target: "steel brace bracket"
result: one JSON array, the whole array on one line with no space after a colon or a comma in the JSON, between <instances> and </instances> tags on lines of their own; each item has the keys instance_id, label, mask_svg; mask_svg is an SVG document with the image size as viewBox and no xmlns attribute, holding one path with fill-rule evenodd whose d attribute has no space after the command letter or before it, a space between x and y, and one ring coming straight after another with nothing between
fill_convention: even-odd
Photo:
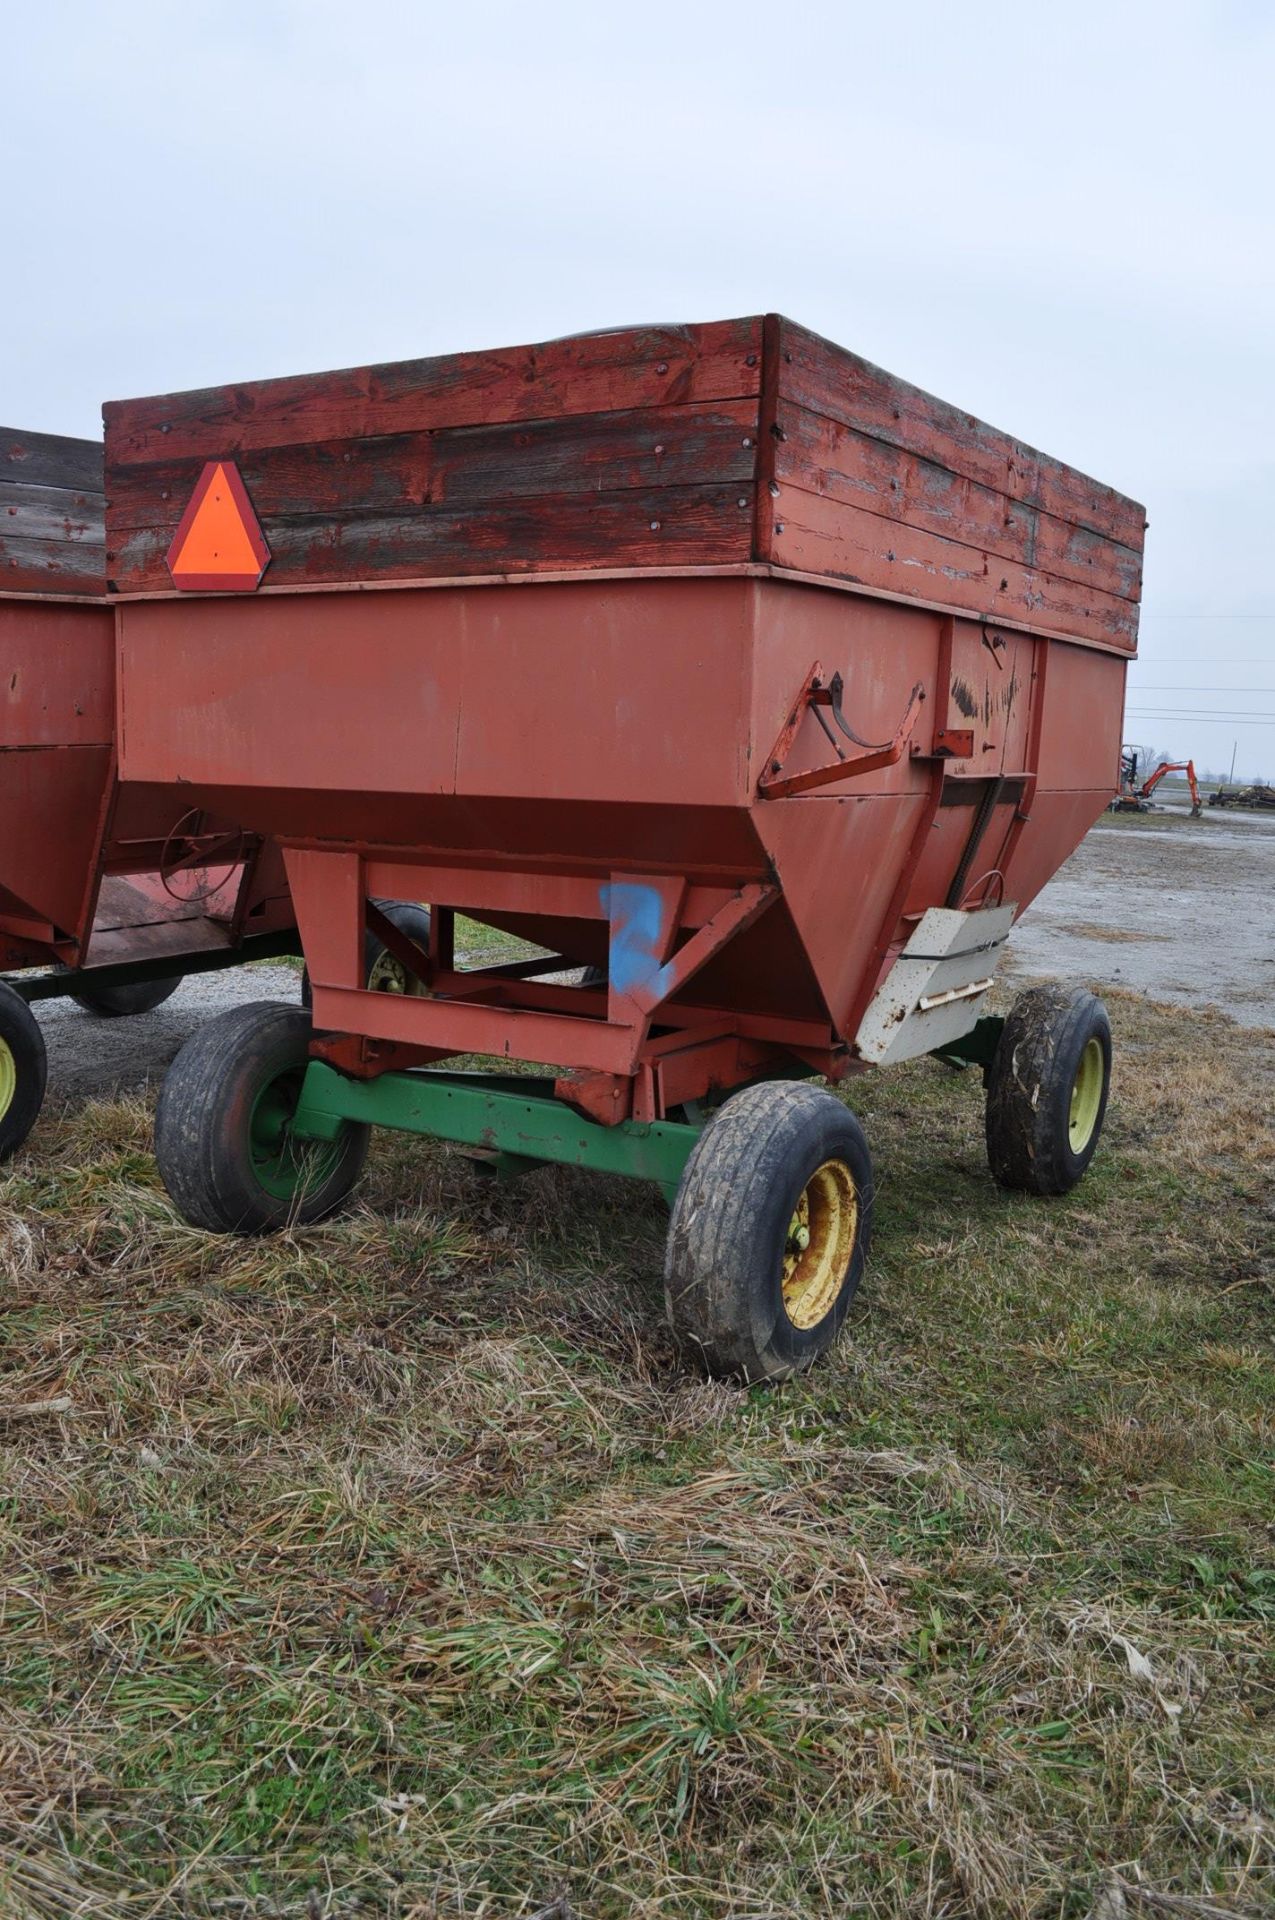
<instances>
[{"instance_id":1,"label":"steel brace bracket","mask_svg":"<svg viewBox=\"0 0 1275 1920\"><path fill-rule=\"evenodd\" d=\"M843 710L844 680L839 672L826 681L821 663L814 662L775 743L758 786L759 798L775 799L816 789L842 779L852 778L895 764L902 758L925 698L924 686L918 682L913 686L903 718L890 741L872 743L864 740L850 727ZM837 757L832 763L786 776L783 770L806 712L812 712ZM823 711L827 709L839 734L860 751L847 755Z\"/></svg>"}]
</instances>

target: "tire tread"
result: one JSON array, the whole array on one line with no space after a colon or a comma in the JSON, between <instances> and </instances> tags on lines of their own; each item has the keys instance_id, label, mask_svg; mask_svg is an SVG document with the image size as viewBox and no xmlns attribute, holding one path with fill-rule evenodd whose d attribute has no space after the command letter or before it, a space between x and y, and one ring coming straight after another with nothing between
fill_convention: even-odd
<instances>
[{"instance_id":1,"label":"tire tread","mask_svg":"<svg viewBox=\"0 0 1275 1920\"><path fill-rule=\"evenodd\" d=\"M670 1222L665 1265L665 1294L668 1317L681 1344L695 1354L709 1373L751 1380L778 1378L810 1363L835 1337L855 1287L869 1240L872 1197L870 1162L857 1120L833 1093L798 1082L764 1082L735 1094L706 1128L687 1163ZM857 1153L866 1169L866 1191L861 1189L862 1224L849 1285L815 1338L798 1342L798 1358L775 1350L773 1338L760 1346L750 1311L754 1287L764 1284L767 1252L758 1242L759 1197L787 1184L797 1156L830 1127Z\"/></svg>"},{"instance_id":2,"label":"tire tread","mask_svg":"<svg viewBox=\"0 0 1275 1920\"><path fill-rule=\"evenodd\" d=\"M191 1225L213 1232L257 1232L319 1220L338 1206L357 1178L367 1151L369 1128L350 1126L346 1153L324 1185L290 1204L247 1190L235 1154L237 1142L233 1100L253 1054L278 1043L308 1044L310 1021L300 1008L269 1002L255 1002L233 1009L210 1022L185 1042L165 1077L155 1112L155 1151L161 1177L174 1204Z\"/></svg>"},{"instance_id":3,"label":"tire tread","mask_svg":"<svg viewBox=\"0 0 1275 1920\"><path fill-rule=\"evenodd\" d=\"M25 999L6 983L0 982L0 1033L7 1043L13 1056L16 1078L14 1097L7 1112L0 1119L0 1164L10 1158L26 1141L41 1111L47 1087L47 1054L42 1029Z\"/></svg>"},{"instance_id":4,"label":"tire tread","mask_svg":"<svg viewBox=\"0 0 1275 1920\"><path fill-rule=\"evenodd\" d=\"M1049 984L1028 989L1017 998L1005 1023L989 1075L985 1129L989 1165L998 1183L1007 1189L1056 1196L1069 1191L1081 1177L1095 1150L1105 1116L1106 1088L1088 1148L1080 1157L1071 1152L1063 1119L1080 1054L1090 1036L1103 1040L1108 1086L1111 1054L1110 1027L1103 1002L1087 990Z\"/></svg>"}]
</instances>

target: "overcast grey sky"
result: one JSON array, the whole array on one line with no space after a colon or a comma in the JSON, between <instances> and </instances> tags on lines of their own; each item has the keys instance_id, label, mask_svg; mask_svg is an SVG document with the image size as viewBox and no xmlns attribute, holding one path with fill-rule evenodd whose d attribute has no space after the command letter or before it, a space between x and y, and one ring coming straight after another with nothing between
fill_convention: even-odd
<instances>
[{"instance_id":1,"label":"overcast grey sky","mask_svg":"<svg viewBox=\"0 0 1275 1920\"><path fill-rule=\"evenodd\" d=\"M776 308L1146 502L1150 511L1142 659L1132 672L1128 734L1225 769L1239 740L1238 772L1275 774L1275 7L1273 0L1071 0L1064 6L990 0L632 6L525 0L365 0L44 0L0 12L0 128L7 163L0 271L0 419L8 425L94 435L103 398L540 338L629 321L703 319Z\"/></svg>"}]
</instances>

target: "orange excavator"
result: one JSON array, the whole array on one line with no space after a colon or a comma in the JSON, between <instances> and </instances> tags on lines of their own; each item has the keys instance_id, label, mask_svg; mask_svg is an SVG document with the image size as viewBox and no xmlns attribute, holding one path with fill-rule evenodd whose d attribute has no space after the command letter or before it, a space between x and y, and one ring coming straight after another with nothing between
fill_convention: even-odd
<instances>
[{"instance_id":1,"label":"orange excavator","mask_svg":"<svg viewBox=\"0 0 1275 1920\"><path fill-rule=\"evenodd\" d=\"M1111 802L1111 810L1144 812L1152 809L1154 790L1169 773L1185 772L1191 798L1191 815L1196 818L1201 816L1201 796L1193 761L1182 763L1162 762L1139 783L1139 753L1137 749L1125 747L1121 751L1120 785Z\"/></svg>"}]
</instances>

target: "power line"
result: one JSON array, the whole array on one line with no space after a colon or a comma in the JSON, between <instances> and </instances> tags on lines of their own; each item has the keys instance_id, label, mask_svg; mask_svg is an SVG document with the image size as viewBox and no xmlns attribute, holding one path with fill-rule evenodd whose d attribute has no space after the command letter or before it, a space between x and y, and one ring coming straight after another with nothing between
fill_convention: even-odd
<instances>
[{"instance_id":1,"label":"power line","mask_svg":"<svg viewBox=\"0 0 1275 1920\"><path fill-rule=\"evenodd\" d=\"M1159 694L1170 693L1181 693L1211 695L1225 694L1260 695L1275 694L1275 686L1267 687L1209 686L1150 684L1139 683L1135 691Z\"/></svg>"}]
</instances>

